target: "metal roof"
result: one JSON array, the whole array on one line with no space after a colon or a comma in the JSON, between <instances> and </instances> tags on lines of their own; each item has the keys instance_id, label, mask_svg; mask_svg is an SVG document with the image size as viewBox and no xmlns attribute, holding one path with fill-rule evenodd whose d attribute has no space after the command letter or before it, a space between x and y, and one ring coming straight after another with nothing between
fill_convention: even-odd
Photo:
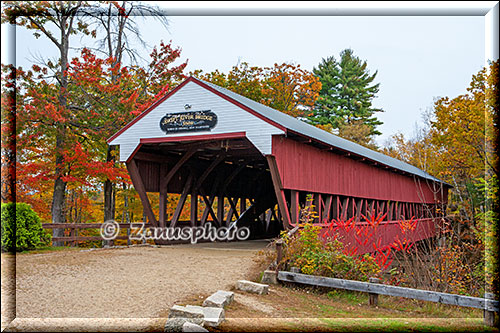
<instances>
[{"instance_id":1,"label":"metal roof","mask_svg":"<svg viewBox=\"0 0 500 333\"><path fill-rule=\"evenodd\" d=\"M196 78L198 80L239 103L240 103L253 110L264 117L292 131L341 150L347 151L383 165L427 179L445 184L451 186L420 169L407 163L378 152L332 134L307 123L277 110L257 102L212 83Z\"/></svg>"}]
</instances>

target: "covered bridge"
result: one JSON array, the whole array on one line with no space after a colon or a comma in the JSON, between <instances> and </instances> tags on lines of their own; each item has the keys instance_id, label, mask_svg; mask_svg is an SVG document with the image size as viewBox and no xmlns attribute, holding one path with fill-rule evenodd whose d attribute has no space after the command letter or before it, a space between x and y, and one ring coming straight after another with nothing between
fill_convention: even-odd
<instances>
[{"instance_id":1,"label":"covered bridge","mask_svg":"<svg viewBox=\"0 0 500 333\"><path fill-rule=\"evenodd\" d=\"M126 164L135 188L141 198L145 215L152 224L160 227L187 226L200 226L208 221L217 226L250 226L253 238L276 236L280 230L290 229L300 222L300 209L312 198L317 211L316 223L323 225L333 219L355 217L359 222L361 214L386 213L385 233L390 234L396 232L394 221L413 217L418 219L416 240L433 236L436 232L435 221L446 203L449 185L415 167L331 134L278 111L208 82L190 77L111 137L107 143L120 146L120 160ZM179 202L172 215L167 217L167 197L170 192L180 194ZM159 192L159 212L155 215L146 192ZM189 201L190 221L181 221L179 216Z\"/></svg>"}]
</instances>

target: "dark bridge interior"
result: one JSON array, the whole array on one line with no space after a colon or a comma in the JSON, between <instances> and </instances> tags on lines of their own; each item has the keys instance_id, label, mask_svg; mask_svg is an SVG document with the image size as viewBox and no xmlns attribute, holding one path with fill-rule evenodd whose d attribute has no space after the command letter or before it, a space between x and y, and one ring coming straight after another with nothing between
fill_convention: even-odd
<instances>
[{"instance_id":1,"label":"dark bridge interior","mask_svg":"<svg viewBox=\"0 0 500 333\"><path fill-rule=\"evenodd\" d=\"M217 227L242 226L250 227L252 238L276 237L283 228L268 161L245 136L236 138L195 141L169 142L154 142L142 143L140 149L127 164L131 177L145 207L145 214L152 223L160 227L191 226L202 226L208 222ZM158 219L153 212L146 192L159 192L159 210ZM181 194L174 210L170 206L171 215L167 216L168 194ZM181 213L189 207L189 220L181 220Z\"/></svg>"}]
</instances>

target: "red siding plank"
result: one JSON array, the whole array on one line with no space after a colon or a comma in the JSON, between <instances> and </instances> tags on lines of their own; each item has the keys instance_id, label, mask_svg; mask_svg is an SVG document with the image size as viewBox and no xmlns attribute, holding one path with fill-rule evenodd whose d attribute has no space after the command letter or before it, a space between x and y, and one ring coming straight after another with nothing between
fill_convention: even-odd
<instances>
[{"instance_id":1,"label":"red siding plank","mask_svg":"<svg viewBox=\"0 0 500 333\"><path fill-rule=\"evenodd\" d=\"M424 180L419 186L412 176L407 176L361 162L333 152L319 149L281 136L274 136L272 150L276 160L282 182L283 188L314 193L333 194L372 199L412 202L421 202L432 203L436 201L433 191ZM440 200L447 200L444 195Z\"/></svg>"}]
</instances>

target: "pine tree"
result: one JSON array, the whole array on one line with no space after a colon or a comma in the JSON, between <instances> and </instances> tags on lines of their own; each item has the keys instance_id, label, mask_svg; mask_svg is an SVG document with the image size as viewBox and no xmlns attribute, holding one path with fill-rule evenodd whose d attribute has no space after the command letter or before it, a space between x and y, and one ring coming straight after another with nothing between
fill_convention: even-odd
<instances>
[{"instance_id":1,"label":"pine tree","mask_svg":"<svg viewBox=\"0 0 500 333\"><path fill-rule=\"evenodd\" d=\"M340 61L338 61L332 56L322 60L318 67L313 69L313 73L317 76L322 84L322 88L318 99L315 105L313 113L309 118L310 122L316 125L329 125L334 129L338 129L361 124L368 126L370 136L382 134L375 128L383 123L377 119L375 115L376 112L382 112L384 110L372 107L372 102L379 90L379 83L373 84L377 71L371 75L368 70L366 61L363 61L354 55L352 49L346 49L340 53Z\"/></svg>"}]
</instances>

